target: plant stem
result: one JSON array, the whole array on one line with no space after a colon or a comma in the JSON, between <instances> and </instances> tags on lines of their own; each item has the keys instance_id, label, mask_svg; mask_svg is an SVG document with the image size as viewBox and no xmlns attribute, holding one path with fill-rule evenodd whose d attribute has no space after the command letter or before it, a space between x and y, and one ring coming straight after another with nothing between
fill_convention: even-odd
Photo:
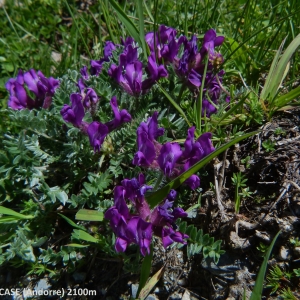
<instances>
[{"instance_id":1,"label":"plant stem","mask_svg":"<svg viewBox=\"0 0 300 300\"><path fill-rule=\"evenodd\" d=\"M203 75L202 80L200 91L196 108L197 109L196 114L198 116L197 119L197 129L199 132L200 135L201 133L201 127L202 109L203 93L205 81L207 71L208 61L208 53L206 56L205 67Z\"/></svg>"}]
</instances>

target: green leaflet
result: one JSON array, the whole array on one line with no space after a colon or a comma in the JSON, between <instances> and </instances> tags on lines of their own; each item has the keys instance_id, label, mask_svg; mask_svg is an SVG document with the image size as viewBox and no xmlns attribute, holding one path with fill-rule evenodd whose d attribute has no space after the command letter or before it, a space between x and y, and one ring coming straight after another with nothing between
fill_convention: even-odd
<instances>
[{"instance_id":1,"label":"green leaflet","mask_svg":"<svg viewBox=\"0 0 300 300\"><path fill-rule=\"evenodd\" d=\"M76 214L75 218L76 220L89 221L102 221L103 219L103 212L99 211L92 210L86 209L80 209Z\"/></svg>"}]
</instances>

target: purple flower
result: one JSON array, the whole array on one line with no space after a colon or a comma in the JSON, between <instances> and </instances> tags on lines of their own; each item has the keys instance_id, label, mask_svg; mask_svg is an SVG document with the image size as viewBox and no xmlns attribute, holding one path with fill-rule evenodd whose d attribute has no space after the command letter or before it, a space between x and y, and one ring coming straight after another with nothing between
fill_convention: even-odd
<instances>
[{"instance_id":1,"label":"purple flower","mask_svg":"<svg viewBox=\"0 0 300 300\"><path fill-rule=\"evenodd\" d=\"M140 125L137 130L137 141L138 151L135 155L133 160L133 164L140 166L150 166L156 157L158 143L155 143L155 140L164 133L164 128L158 128L158 122L157 120L158 112L154 112L152 117L148 118L147 123L143 122Z\"/></svg>"},{"instance_id":2,"label":"purple flower","mask_svg":"<svg viewBox=\"0 0 300 300\"><path fill-rule=\"evenodd\" d=\"M83 79L86 80L90 79L89 78L89 75L87 69L86 65L85 67L84 65L80 70L80 74L81 74Z\"/></svg>"},{"instance_id":3,"label":"purple flower","mask_svg":"<svg viewBox=\"0 0 300 300\"><path fill-rule=\"evenodd\" d=\"M200 51L201 56L204 56L207 52L210 56L210 54L214 54L214 48L217 46L221 46L224 41L224 36L218 36L217 38L216 31L213 29L209 29L205 34L203 40L203 45Z\"/></svg>"},{"instance_id":4,"label":"purple flower","mask_svg":"<svg viewBox=\"0 0 300 300\"><path fill-rule=\"evenodd\" d=\"M34 107L34 103L33 99L28 96L25 89L22 84L20 84L17 80L11 79L6 83L5 87L8 90L10 95L9 97L8 106L15 110L19 110L27 108L32 108Z\"/></svg>"},{"instance_id":5,"label":"purple flower","mask_svg":"<svg viewBox=\"0 0 300 300\"><path fill-rule=\"evenodd\" d=\"M172 190L163 203L155 208L151 211L148 204L143 196L144 191L152 187L145 185L144 175L140 175L138 179L124 179L121 186L116 186L114 193L114 206L107 210L104 217L110 221L110 225L117 237L115 246L116 252L124 252L129 244L133 243L139 246L142 255L149 254L153 234L162 238L164 246L166 247L174 242L180 242L186 244L185 240L189 236L175 231L177 227L175 221L179 218L188 216L181 208L173 208L174 200L176 196L176 192ZM130 199L134 206L135 214L130 214L129 210L124 199Z\"/></svg>"},{"instance_id":6,"label":"purple flower","mask_svg":"<svg viewBox=\"0 0 300 300\"><path fill-rule=\"evenodd\" d=\"M108 40L105 44L103 51L104 57L99 60L91 60L90 62L91 68L90 73L91 71L91 75L95 75L98 76L102 69L103 65L103 63L108 62L109 62L110 58L111 57L113 52L116 48L116 46L113 42L109 41Z\"/></svg>"},{"instance_id":7,"label":"purple flower","mask_svg":"<svg viewBox=\"0 0 300 300\"><path fill-rule=\"evenodd\" d=\"M94 121L88 126L87 131L89 138L91 146L94 148L94 152L100 152L100 149L103 143L106 136L109 132L109 131L106 125L96 121Z\"/></svg>"},{"instance_id":8,"label":"purple flower","mask_svg":"<svg viewBox=\"0 0 300 300\"><path fill-rule=\"evenodd\" d=\"M143 174L141 174L143 173L139 174L138 179L135 178L131 179L125 179L121 182L126 192L126 196L129 200L133 201L137 198L142 200L148 190L152 189L152 187L145 184L145 178Z\"/></svg>"},{"instance_id":9,"label":"purple flower","mask_svg":"<svg viewBox=\"0 0 300 300\"><path fill-rule=\"evenodd\" d=\"M109 131L110 132L115 129L121 125L126 122L130 122L131 120L131 116L126 109L119 110L117 102L117 98L115 96L111 98L111 102L110 102L115 118L105 124L108 127Z\"/></svg>"},{"instance_id":10,"label":"purple flower","mask_svg":"<svg viewBox=\"0 0 300 300\"><path fill-rule=\"evenodd\" d=\"M182 153L179 144L175 143L171 143L167 142L162 147L160 151L160 155L158 156L157 161L161 169L165 175L166 176L171 177L172 172L178 159L181 157Z\"/></svg>"},{"instance_id":11,"label":"purple flower","mask_svg":"<svg viewBox=\"0 0 300 300\"><path fill-rule=\"evenodd\" d=\"M16 79L12 78L6 83L5 87L9 91L10 95L8 106L14 109L20 109L29 108L29 109L42 107L47 109L51 105L52 99L56 89L59 85L59 80L55 79L52 77L46 78L41 71L36 72L33 68L23 74L22 70L19 70L18 74ZM28 88L35 96L34 100L26 94L25 83Z\"/></svg>"},{"instance_id":12,"label":"purple flower","mask_svg":"<svg viewBox=\"0 0 300 300\"><path fill-rule=\"evenodd\" d=\"M64 104L64 105L60 112L64 120L73 124L73 126L78 127L82 124L82 121L85 114L84 109L82 102L82 96L79 94L72 93L70 97L71 103L72 103L72 107L68 106L70 105Z\"/></svg>"},{"instance_id":13,"label":"purple flower","mask_svg":"<svg viewBox=\"0 0 300 300\"><path fill-rule=\"evenodd\" d=\"M154 54L153 54L149 56L148 60L147 73L149 74L148 78L143 81L142 84L142 89L145 90L150 89L155 83L157 81L162 77L166 77L168 76L168 72L167 71L163 65L157 65Z\"/></svg>"},{"instance_id":14,"label":"purple flower","mask_svg":"<svg viewBox=\"0 0 300 300\"><path fill-rule=\"evenodd\" d=\"M83 104L86 108L88 108L92 105L90 104L96 104L98 102L99 98L94 90L95 89L89 88L87 88L86 91L86 93L84 97Z\"/></svg>"},{"instance_id":15,"label":"purple flower","mask_svg":"<svg viewBox=\"0 0 300 300\"><path fill-rule=\"evenodd\" d=\"M187 239L189 236L180 232L176 231L178 232L174 231L171 227L165 227L167 228L162 228L162 239L163 245L165 248L172 244L174 243L172 242L178 242L183 244L187 244L187 242L183 239Z\"/></svg>"},{"instance_id":16,"label":"purple flower","mask_svg":"<svg viewBox=\"0 0 300 300\"><path fill-rule=\"evenodd\" d=\"M183 152L183 156L186 160L185 166L186 168L187 169L206 156L215 150L215 149L212 144L210 139L211 139L212 134L209 132L203 134L195 141L194 142L194 137L195 127L191 127L188 131L188 135L184 144L185 149Z\"/></svg>"},{"instance_id":17,"label":"purple flower","mask_svg":"<svg viewBox=\"0 0 300 300\"><path fill-rule=\"evenodd\" d=\"M169 27L164 26L166 25L161 25L157 33L150 32L146 34L145 39L151 51L154 55L154 57L157 56L159 62L163 58L166 63L170 62L172 63L174 59L177 55L181 44L186 42L186 37L182 36L178 39L176 37L176 29Z\"/></svg>"},{"instance_id":18,"label":"purple flower","mask_svg":"<svg viewBox=\"0 0 300 300\"><path fill-rule=\"evenodd\" d=\"M127 232L130 242L134 243L139 245L141 253L144 257L146 254L150 254L150 247L152 239L152 224L145 221L139 217L132 217L128 223L127 228Z\"/></svg>"},{"instance_id":19,"label":"purple flower","mask_svg":"<svg viewBox=\"0 0 300 300\"><path fill-rule=\"evenodd\" d=\"M123 63L122 60L122 54L120 57L120 66L112 65L111 66L108 72L109 76L115 79L118 84L120 84L127 93L133 96L137 96L141 94L142 90L142 69L143 65L140 61L136 60L133 62L127 63L127 59L131 62L132 57L123 56Z\"/></svg>"}]
</instances>

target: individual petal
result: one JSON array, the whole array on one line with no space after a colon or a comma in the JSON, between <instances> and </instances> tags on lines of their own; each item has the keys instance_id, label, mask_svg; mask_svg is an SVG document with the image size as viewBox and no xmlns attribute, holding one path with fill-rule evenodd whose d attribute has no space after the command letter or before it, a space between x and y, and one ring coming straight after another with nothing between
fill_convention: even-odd
<instances>
[{"instance_id":1,"label":"individual petal","mask_svg":"<svg viewBox=\"0 0 300 300\"><path fill-rule=\"evenodd\" d=\"M184 183L189 186L192 190L194 190L200 186L200 179L197 175L193 175L189 177Z\"/></svg>"},{"instance_id":2,"label":"individual petal","mask_svg":"<svg viewBox=\"0 0 300 300\"><path fill-rule=\"evenodd\" d=\"M143 155L138 154L139 157L136 157L144 161L145 158L146 160L146 165L144 163L143 165L139 164L140 166L148 166L152 163L156 156L156 154L155 147L153 143L148 137L147 133L145 132L138 132L138 141L139 139L138 148L138 152L142 153Z\"/></svg>"},{"instance_id":3,"label":"individual petal","mask_svg":"<svg viewBox=\"0 0 300 300\"><path fill-rule=\"evenodd\" d=\"M177 192L173 189L172 188L167 196L167 199L171 201L174 201L177 195Z\"/></svg>"},{"instance_id":4,"label":"individual petal","mask_svg":"<svg viewBox=\"0 0 300 300\"><path fill-rule=\"evenodd\" d=\"M215 148L213 146L211 140L212 136L213 135L209 132L202 134L197 140L200 144L204 152L204 156L206 156L215 150Z\"/></svg>"},{"instance_id":5,"label":"individual petal","mask_svg":"<svg viewBox=\"0 0 300 300\"><path fill-rule=\"evenodd\" d=\"M146 222L140 218L138 217L134 217L128 222L127 231L128 235L133 242L139 245L141 253L144 257L146 254L150 254L150 247L152 239L152 227L151 223Z\"/></svg>"},{"instance_id":6,"label":"individual petal","mask_svg":"<svg viewBox=\"0 0 300 300\"><path fill-rule=\"evenodd\" d=\"M32 104L33 100L28 96L24 87L16 81L8 87L10 87L10 94L11 96L9 97L8 106L12 108L12 109L19 110L27 108L29 102L30 103Z\"/></svg>"},{"instance_id":7,"label":"individual petal","mask_svg":"<svg viewBox=\"0 0 300 300\"><path fill-rule=\"evenodd\" d=\"M132 164L138 166L144 166L146 167L150 165L150 164L143 153L141 151L137 151L139 152L136 152L133 159Z\"/></svg>"},{"instance_id":8,"label":"individual petal","mask_svg":"<svg viewBox=\"0 0 300 300\"><path fill-rule=\"evenodd\" d=\"M116 186L116 187L114 190L114 202L115 206L120 214L124 216L124 217L126 220L129 216L129 210L126 203L125 198L126 190L124 187L120 186Z\"/></svg>"},{"instance_id":9,"label":"individual petal","mask_svg":"<svg viewBox=\"0 0 300 300\"><path fill-rule=\"evenodd\" d=\"M102 70L102 66L104 62L104 60L102 59L100 60L92 60L90 61L91 69L90 71L91 75L95 75L98 76Z\"/></svg>"},{"instance_id":10,"label":"individual petal","mask_svg":"<svg viewBox=\"0 0 300 300\"><path fill-rule=\"evenodd\" d=\"M88 71L86 66L84 66L80 69L80 73L82 77L84 80L88 80L89 78L89 76Z\"/></svg>"},{"instance_id":11,"label":"individual petal","mask_svg":"<svg viewBox=\"0 0 300 300\"><path fill-rule=\"evenodd\" d=\"M124 82L126 86L129 85L131 91L127 91L124 86L124 89L130 94L135 95L139 95L141 92L142 88L141 83L142 85L142 64L140 61L136 61L133 63L127 64L125 68L126 72L125 73L124 78L127 82L122 81L120 82L121 86Z\"/></svg>"},{"instance_id":12,"label":"individual petal","mask_svg":"<svg viewBox=\"0 0 300 300\"><path fill-rule=\"evenodd\" d=\"M79 127L82 122L82 120L84 116L84 109L81 101L82 99L81 95L73 93L74 94L71 94L70 98L72 105L72 114L69 110L67 111L66 108L65 108L63 112L61 111L61 113L65 121L70 122L74 125L74 126ZM64 116L66 112L68 112L69 116L65 119ZM64 113L64 115L62 114L63 113Z\"/></svg>"},{"instance_id":13,"label":"individual petal","mask_svg":"<svg viewBox=\"0 0 300 300\"><path fill-rule=\"evenodd\" d=\"M117 98L115 97L116 96L112 97L110 102L114 115L114 119L104 124L108 127L109 131L110 132L121 125L125 122L130 122L131 120L131 116L128 112L128 111L124 109L120 111L119 110L117 102Z\"/></svg>"},{"instance_id":14,"label":"individual petal","mask_svg":"<svg viewBox=\"0 0 300 300\"><path fill-rule=\"evenodd\" d=\"M120 67L125 67L129 64L131 64L137 61L138 59L138 53L137 48L133 47L130 43L125 49L123 53L120 55L119 59L119 63Z\"/></svg>"},{"instance_id":15,"label":"individual petal","mask_svg":"<svg viewBox=\"0 0 300 300\"><path fill-rule=\"evenodd\" d=\"M95 89L89 88L87 88L87 91L85 97L83 101L83 105L86 107L90 107L91 103L97 104L96 103L98 102L99 98L94 90Z\"/></svg>"},{"instance_id":16,"label":"individual petal","mask_svg":"<svg viewBox=\"0 0 300 300\"><path fill-rule=\"evenodd\" d=\"M172 172L175 166L175 164L182 154L179 144L167 142L163 145L161 149L160 154L157 159L157 161L161 169L164 173L166 176L171 177Z\"/></svg>"},{"instance_id":17,"label":"individual petal","mask_svg":"<svg viewBox=\"0 0 300 300\"><path fill-rule=\"evenodd\" d=\"M178 207L174 209L173 208L173 213L174 221L175 221L179 218L187 217L188 215L182 208Z\"/></svg>"},{"instance_id":18,"label":"individual petal","mask_svg":"<svg viewBox=\"0 0 300 300\"><path fill-rule=\"evenodd\" d=\"M165 248L172 244L174 242L180 242L178 243L186 244L187 242L183 239L187 239L188 237L188 235L180 233L181 232L176 232L170 227L165 227L163 228L162 229L162 239L163 245Z\"/></svg>"},{"instance_id":19,"label":"individual petal","mask_svg":"<svg viewBox=\"0 0 300 300\"><path fill-rule=\"evenodd\" d=\"M111 41L107 41L105 44L103 52L104 56L104 58L108 59L112 54L112 53L116 48L115 44Z\"/></svg>"},{"instance_id":20,"label":"individual petal","mask_svg":"<svg viewBox=\"0 0 300 300\"><path fill-rule=\"evenodd\" d=\"M87 131L89 138L91 146L93 147L95 152L98 151L100 152L100 149L103 143L105 138L108 133L108 129L106 125L96 121L93 121L88 127Z\"/></svg>"},{"instance_id":21,"label":"individual petal","mask_svg":"<svg viewBox=\"0 0 300 300\"><path fill-rule=\"evenodd\" d=\"M188 76L188 80L192 85L196 87L200 87L202 82L202 78L200 74L198 73L193 69L192 69Z\"/></svg>"},{"instance_id":22,"label":"individual petal","mask_svg":"<svg viewBox=\"0 0 300 300\"><path fill-rule=\"evenodd\" d=\"M24 77L24 81L28 87L28 89L34 93L37 97L39 95L39 91L37 85L37 81L38 83L39 79L34 69L30 69L29 71L25 72Z\"/></svg>"},{"instance_id":23,"label":"individual petal","mask_svg":"<svg viewBox=\"0 0 300 300\"><path fill-rule=\"evenodd\" d=\"M195 128L194 126L188 129L188 134L186 140L184 144L184 148L183 155L184 157L188 157L192 151L194 143L194 138Z\"/></svg>"},{"instance_id":24,"label":"individual petal","mask_svg":"<svg viewBox=\"0 0 300 300\"><path fill-rule=\"evenodd\" d=\"M118 237L115 244L115 248L116 252L125 252L127 247L128 243L126 240L119 237Z\"/></svg>"},{"instance_id":25,"label":"individual petal","mask_svg":"<svg viewBox=\"0 0 300 300\"><path fill-rule=\"evenodd\" d=\"M225 37L223 36L219 36L215 38L214 42L214 46L218 46L222 45L223 41L224 43Z\"/></svg>"},{"instance_id":26,"label":"individual petal","mask_svg":"<svg viewBox=\"0 0 300 300\"><path fill-rule=\"evenodd\" d=\"M147 124L148 122L148 135L150 140L152 141L156 139L160 136L164 134L164 128L158 128L158 113L159 112L155 111L152 116L152 117L149 118Z\"/></svg>"}]
</instances>

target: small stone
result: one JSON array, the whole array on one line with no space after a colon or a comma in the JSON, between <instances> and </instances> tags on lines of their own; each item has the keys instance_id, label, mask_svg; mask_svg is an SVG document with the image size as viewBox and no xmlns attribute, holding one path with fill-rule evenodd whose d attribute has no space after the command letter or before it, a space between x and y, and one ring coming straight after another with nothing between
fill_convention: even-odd
<instances>
[{"instance_id":1,"label":"small stone","mask_svg":"<svg viewBox=\"0 0 300 300\"><path fill-rule=\"evenodd\" d=\"M132 284L131 287L131 295L135 300L136 297L139 285L137 284Z\"/></svg>"},{"instance_id":2,"label":"small stone","mask_svg":"<svg viewBox=\"0 0 300 300\"><path fill-rule=\"evenodd\" d=\"M187 290L186 289L182 297L182 300L190 300L191 299L190 294L191 293Z\"/></svg>"},{"instance_id":3,"label":"small stone","mask_svg":"<svg viewBox=\"0 0 300 300\"><path fill-rule=\"evenodd\" d=\"M178 279L177 284L180 286L185 286L186 284L186 280L187 279L183 278L179 280Z\"/></svg>"},{"instance_id":4,"label":"small stone","mask_svg":"<svg viewBox=\"0 0 300 300\"><path fill-rule=\"evenodd\" d=\"M300 247L295 247L293 250L294 254L296 257L297 258L299 258L300 256Z\"/></svg>"},{"instance_id":5,"label":"small stone","mask_svg":"<svg viewBox=\"0 0 300 300\"><path fill-rule=\"evenodd\" d=\"M175 292L171 295L170 295L168 299L171 300L181 300L183 297L183 295L176 292Z\"/></svg>"},{"instance_id":6,"label":"small stone","mask_svg":"<svg viewBox=\"0 0 300 300\"><path fill-rule=\"evenodd\" d=\"M283 246L280 248L279 255L279 259L285 261L289 259L288 257L290 253L289 249L288 249Z\"/></svg>"},{"instance_id":7,"label":"small stone","mask_svg":"<svg viewBox=\"0 0 300 300\"><path fill-rule=\"evenodd\" d=\"M230 234L231 247L234 249L245 249L251 246L251 245L248 239L241 238L237 235L235 231L231 231Z\"/></svg>"},{"instance_id":8,"label":"small stone","mask_svg":"<svg viewBox=\"0 0 300 300\"><path fill-rule=\"evenodd\" d=\"M158 299L155 295L151 294L150 295L149 294L145 300L158 300Z\"/></svg>"}]
</instances>

